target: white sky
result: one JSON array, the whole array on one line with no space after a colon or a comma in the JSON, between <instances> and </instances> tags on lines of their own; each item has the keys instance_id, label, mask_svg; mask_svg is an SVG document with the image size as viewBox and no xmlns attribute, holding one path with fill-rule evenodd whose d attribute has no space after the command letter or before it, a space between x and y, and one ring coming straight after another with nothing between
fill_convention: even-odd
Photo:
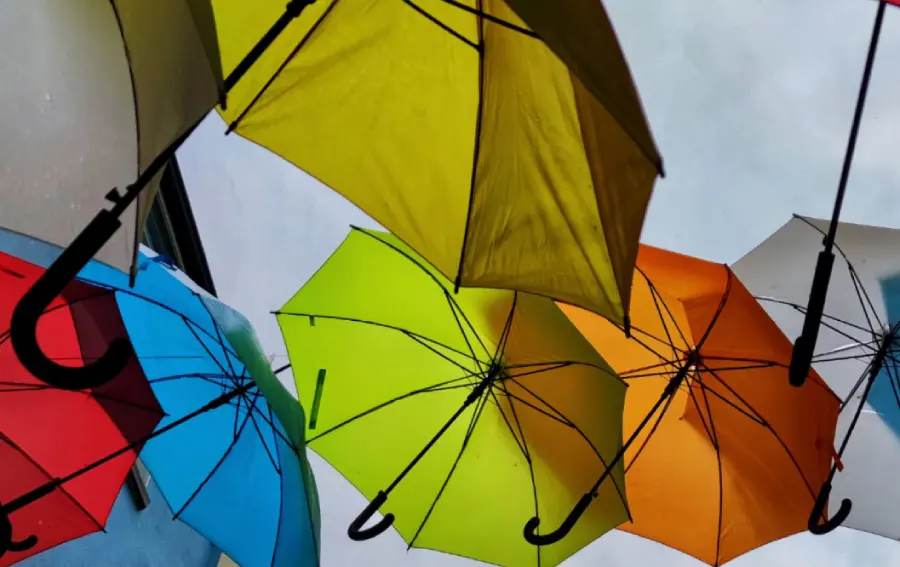
<instances>
[{"instance_id":1,"label":"white sky","mask_svg":"<svg viewBox=\"0 0 900 567\"><path fill-rule=\"evenodd\" d=\"M791 213L829 217L876 5L872 0L753 0L722 2L701 0L605 0L637 80L669 177L658 183L643 237L648 243L718 261L733 262L786 221ZM377 226L342 198L271 154L234 136L223 137L224 124L214 115L197 131L178 155L220 297L250 317L267 349L281 356L285 351L272 311L282 306L341 242L350 223ZM845 221L900 227L900 159L895 158L900 139L900 106L896 102L900 84L900 10L889 9L843 217ZM403 566L466 567L476 563L427 551L406 552L400 537L392 532L362 545L346 539L346 526L365 505L363 497L321 460L313 456L323 508L323 560L325 566ZM734 567L879 567L900 564L900 543L841 529L826 537L799 535L751 553L728 564ZM645 540L614 531L575 556L564 567L658 565L670 567L700 567L699 562Z\"/></svg>"}]
</instances>

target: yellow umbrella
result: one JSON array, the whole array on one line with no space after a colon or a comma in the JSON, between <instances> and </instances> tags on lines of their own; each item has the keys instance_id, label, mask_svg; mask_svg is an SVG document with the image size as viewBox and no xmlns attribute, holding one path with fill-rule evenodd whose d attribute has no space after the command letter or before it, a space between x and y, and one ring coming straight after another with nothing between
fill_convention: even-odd
<instances>
[{"instance_id":1,"label":"yellow umbrella","mask_svg":"<svg viewBox=\"0 0 900 567\"><path fill-rule=\"evenodd\" d=\"M306 9L267 50L229 94L227 109L221 112L233 130L279 154L349 199L424 257L456 285L514 289L555 298L623 322L644 214L661 162L645 120L631 76L600 1L474 0L318 0ZM213 0L224 70L231 70L282 9L283 1Z\"/></svg>"}]
</instances>

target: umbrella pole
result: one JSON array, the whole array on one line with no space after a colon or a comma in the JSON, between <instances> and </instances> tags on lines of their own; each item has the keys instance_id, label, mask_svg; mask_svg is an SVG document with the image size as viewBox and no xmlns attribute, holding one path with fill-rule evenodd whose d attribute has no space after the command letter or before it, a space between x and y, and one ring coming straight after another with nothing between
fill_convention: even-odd
<instances>
[{"instance_id":1,"label":"umbrella pole","mask_svg":"<svg viewBox=\"0 0 900 567\"><path fill-rule=\"evenodd\" d=\"M827 295L829 283L835 258L833 250L842 207L853 159L858 135L883 22L887 0L880 0L877 10L863 75L860 86L850 133L829 228L823 243L824 249L819 253L810 291L805 318L801 334L795 341L789 373L790 383L797 388L803 385L810 370Z\"/></svg>"},{"instance_id":2,"label":"umbrella pole","mask_svg":"<svg viewBox=\"0 0 900 567\"><path fill-rule=\"evenodd\" d=\"M0 505L0 558L7 551L23 551L35 546L38 540L33 534L20 542L10 541L12 532L10 514L50 494L62 485L87 473L130 451L202 414L225 405L232 400L247 393L251 388L255 387L255 383L251 381L218 397L198 409L180 418L128 445L66 476L55 478L5 504ZM278 374L291 367L289 363L272 372Z\"/></svg>"},{"instance_id":3,"label":"umbrella pole","mask_svg":"<svg viewBox=\"0 0 900 567\"><path fill-rule=\"evenodd\" d=\"M615 467L624 457L628 450L657 412L670 397L674 395L690 371L695 365L698 357L697 353L692 351L683 365L671 379L657 401L628 439L605 468L602 474L592 487L578 502L560 526L552 532L538 535L536 531L540 523L540 519L536 516L530 519L524 527L524 537L530 543L537 546L548 545L558 542L568 534L593 501L598 495L599 488L610 475Z\"/></svg>"},{"instance_id":4,"label":"umbrella pole","mask_svg":"<svg viewBox=\"0 0 900 567\"><path fill-rule=\"evenodd\" d=\"M363 527L386 501L390 493L428 452L431 448L464 412L469 407L481 397L500 373L500 368L494 365L486 376L477 384L461 406L412 460L384 491L379 491L376 496L348 527L348 536L355 541L363 541L371 539L386 531L392 524L395 517L390 513L384 515L382 519L374 525L368 528Z\"/></svg>"},{"instance_id":5,"label":"umbrella pole","mask_svg":"<svg viewBox=\"0 0 900 567\"><path fill-rule=\"evenodd\" d=\"M862 412L864 406L871 390L883 366L888 352L895 339L900 323L885 334L870 366L868 380L861 399L839 449L829 474L819 491L808 521L808 530L815 535L823 535L829 533L841 525L848 517L852 508L852 501L846 498L842 499L839 509L832 518L825 517L825 510L831 494L833 479L840 465L841 460Z\"/></svg>"},{"instance_id":6,"label":"umbrella pole","mask_svg":"<svg viewBox=\"0 0 900 567\"><path fill-rule=\"evenodd\" d=\"M201 118L156 157L122 195L115 187L105 196L113 205L111 209L102 209L19 300L11 318L10 332L12 345L21 363L31 374L50 385L62 389L77 390L97 387L110 381L123 370L134 353L127 339L116 339L110 344L107 352L95 361L82 367L69 367L60 365L46 356L39 346L35 335L37 322L41 314L99 251L121 226L120 216L171 158L203 119ZM305 7L312 4L316 0L290 0L281 16L227 77L224 81L224 89L226 93L231 89L293 20L301 14Z\"/></svg>"}]
</instances>

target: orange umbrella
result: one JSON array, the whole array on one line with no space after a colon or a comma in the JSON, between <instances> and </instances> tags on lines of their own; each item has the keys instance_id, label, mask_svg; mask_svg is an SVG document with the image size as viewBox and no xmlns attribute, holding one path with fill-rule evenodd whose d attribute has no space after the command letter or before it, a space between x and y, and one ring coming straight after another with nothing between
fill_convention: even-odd
<instances>
[{"instance_id":1,"label":"orange umbrella","mask_svg":"<svg viewBox=\"0 0 900 567\"><path fill-rule=\"evenodd\" d=\"M806 530L815 495L830 471L839 400L814 371L800 389L789 385L787 378L792 349L791 343L727 266L641 245L632 289L630 337L619 327L594 314L568 305L560 307L628 384L624 422L627 497L632 521L619 528L677 549L712 565L719 565L769 542ZM596 485L575 508L571 521L554 534L539 536L527 533L539 523L534 518L525 531L534 544L565 533L589 501Z\"/></svg>"}]
</instances>

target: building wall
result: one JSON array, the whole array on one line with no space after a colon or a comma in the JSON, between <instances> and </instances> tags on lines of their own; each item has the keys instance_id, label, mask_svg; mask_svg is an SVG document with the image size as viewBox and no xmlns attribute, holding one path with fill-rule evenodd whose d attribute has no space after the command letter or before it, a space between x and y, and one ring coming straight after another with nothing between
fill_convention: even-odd
<instances>
[{"instance_id":1,"label":"building wall","mask_svg":"<svg viewBox=\"0 0 900 567\"><path fill-rule=\"evenodd\" d=\"M160 492L151 479L148 490L150 496L148 508L138 510L128 489L124 487L115 504L107 525L107 533L99 532L67 543L30 558L18 564L24 567L215 567L221 553L205 539L185 524L174 519Z\"/></svg>"}]
</instances>

